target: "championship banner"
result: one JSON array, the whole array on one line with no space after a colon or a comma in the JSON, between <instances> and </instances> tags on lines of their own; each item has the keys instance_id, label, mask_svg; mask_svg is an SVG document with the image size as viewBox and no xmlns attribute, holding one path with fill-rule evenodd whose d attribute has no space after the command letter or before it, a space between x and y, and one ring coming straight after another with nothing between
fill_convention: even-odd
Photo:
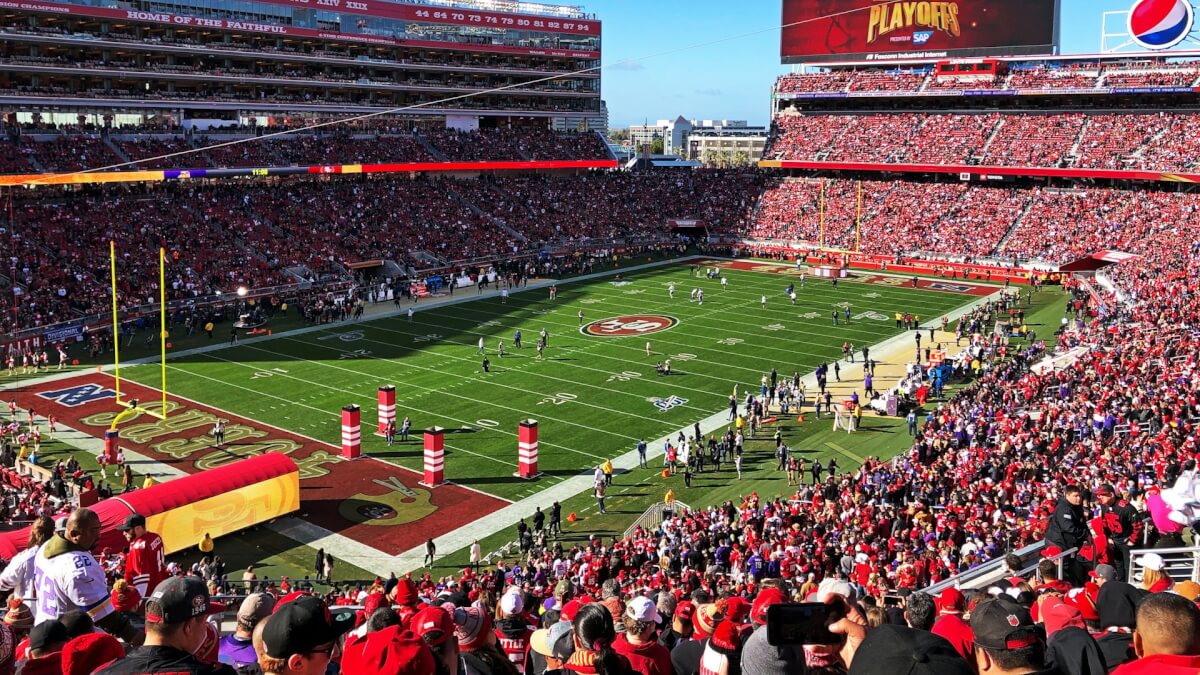
<instances>
[{"instance_id":1,"label":"championship banner","mask_svg":"<svg viewBox=\"0 0 1200 675\"><path fill-rule=\"evenodd\" d=\"M783 63L862 60L879 61L1057 53L1058 35L1058 0L952 0L948 1L906 0L883 2L876 0L784 0L782 14L781 58Z\"/></svg>"}]
</instances>

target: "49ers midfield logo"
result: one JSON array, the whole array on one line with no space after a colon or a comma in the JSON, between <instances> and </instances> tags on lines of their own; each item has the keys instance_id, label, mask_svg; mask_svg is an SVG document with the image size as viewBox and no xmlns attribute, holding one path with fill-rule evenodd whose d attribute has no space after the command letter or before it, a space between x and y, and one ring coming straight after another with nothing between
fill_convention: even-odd
<instances>
[{"instance_id":1,"label":"49ers midfield logo","mask_svg":"<svg viewBox=\"0 0 1200 675\"><path fill-rule=\"evenodd\" d=\"M648 335L666 330L676 325L679 321L674 317L659 315L626 315L595 321L581 327L580 331L586 335L601 337L619 337Z\"/></svg>"}]
</instances>

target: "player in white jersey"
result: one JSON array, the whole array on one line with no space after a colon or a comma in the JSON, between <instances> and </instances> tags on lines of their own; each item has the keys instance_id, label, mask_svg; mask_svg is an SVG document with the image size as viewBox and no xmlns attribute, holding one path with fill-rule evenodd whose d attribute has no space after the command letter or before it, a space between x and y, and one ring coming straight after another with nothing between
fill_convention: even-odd
<instances>
[{"instance_id":1,"label":"player in white jersey","mask_svg":"<svg viewBox=\"0 0 1200 675\"><path fill-rule=\"evenodd\" d=\"M761 298L761 305L763 309L765 309L767 305L767 299L766 295L762 295Z\"/></svg>"},{"instance_id":2,"label":"player in white jersey","mask_svg":"<svg viewBox=\"0 0 1200 675\"><path fill-rule=\"evenodd\" d=\"M704 293L702 289L698 289L697 296L698 304L702 306L704 299Z\"/></svg>"},{"instance_id":3,"label":"player in white jersey","mask_svg":"<svg viewBox=\"0 0 1200 675\"><path fill-rule=\"evenodd\" d=\"M727 282L727 277L723 276L721 278L721 284L722 290L726 290L728 281Z\"/></svg>"},{"instance_id":4,"label":"player in white jersey","mask_svg":"<svg viewBox=\"0 0 1200 675\"><path fill-rule=\"evenodd\" d=\"M673 300L676 288L676 287L673 281L668 286L669 298Z\"/></svg>"},{"instance_id":5,"label":"player in white jersey","mask_svg":"<svg viewBox=\"0 0 1200 675\"><path fill-rule=\"evenodd\" d=\"M645 350L646 354L648 357L652 355L652 345L650 341L647 341L645 346Z\"/></svg>"},{"instance_id":6,"label":"player in white jersey","mask_svg":"<svg viewBox=\"0 0 1200 675\"><path fill-rule=\"evenodd\" d=\"M790 294L791 304L795 305L797 300L797 295L793 289Z\"/></svg>"},{"instance_id":7,"label":"player in white jersey","mask_svg":"<svg viewBox=\"0 0 1200 675\"><path fill-rule=\"evenodd\" d=\"M82 610L90 616L97 627L131 644L141 644L144 634L133 627L123 613L115 611L111 601L104 570L90 552L100 538L101 524L98 515L88 508L75 509L67 521L65 532L56 534L40 547L34 558L34 574L37 596L34 624L57 619L67 612L76 609Z\"/></svg>"},{"instance_id":8,"label":"player in white jersey","mask_svg":"<svg viewBox=\"0 0 1200 675\"><path fill-rule=\"evenodd\" d=\"M483 337L479 337L477 354L481 355L485 354L485 340Z\"/></svg>"},{"instance_id":9,"label":"player in white jersey","mask_svg":"<svg viewBox=\"0 0 1200 675\"><path fill-rule=\"evenodd\" d=\"M58 360L59 358L58 370L62 370L65 366L68 359L68 355L62 345L57 346Z\"/></svg>"},{"instance_id":10,"label":"player in white jersey","mask_svg":"<svg viewBox=\"0 0 1200 675\"><path fill-rule=\"evenodd\" d=\"M695 301L697 295L698 289L692 288L694 289L690 292L689 301Z\"/></svg>"}]
</instances>

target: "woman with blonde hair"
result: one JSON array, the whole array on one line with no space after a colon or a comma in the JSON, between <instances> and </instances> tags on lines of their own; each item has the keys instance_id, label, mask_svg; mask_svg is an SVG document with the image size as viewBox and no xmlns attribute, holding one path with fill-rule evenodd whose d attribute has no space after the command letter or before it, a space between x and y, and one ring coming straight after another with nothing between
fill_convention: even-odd
<instances>
[{"instance_id":1,"label":"woman with blonde hair","mask_svg":"<svg viewBox=\"0 0 1200 675\"><path fill-rule=\"evenodd\" d=\"M1174 584L1173 580L1164 570L1165 564L1160 555L1153 553L1149 553L1133 561L1144 569L1140 588L1151 593L1159 593L1171 590Z\"/></svg>"}]
</instances>

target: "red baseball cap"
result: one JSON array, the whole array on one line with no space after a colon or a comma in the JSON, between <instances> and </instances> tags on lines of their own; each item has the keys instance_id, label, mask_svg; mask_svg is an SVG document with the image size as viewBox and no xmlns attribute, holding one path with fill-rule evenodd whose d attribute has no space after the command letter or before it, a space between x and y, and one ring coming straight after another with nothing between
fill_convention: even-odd
<instances>
[{"instance_id":1,"label":"red baseball cap","mask_svg":"<svg viewBox=\"0 0 1200 675\"><path fill-rule=\"evenodd\" d=\"M409 622L408 627L415 635L423 640L432 647L443 644L446 640L455 630L455 623L452 615L440 606L428 606L415 614Z\"/></svg>"},{"instance_id":2,"label":"red baseball cap","mask_svg":"<svg viewBox=\"0 0 1200 675\"><path fill-rule=\"evenodd\" d=\"M767 588L758 594L752 606L750 614L752 622L758 625L765 625L767 620L767 610L769 606L787 602L787 597L780 589L774 588Z\"/></svg>"},{"instance_id":3,"label":"red baseball cap","mask_svg":"<svg viewBox=\"0 0 1200 675\"><path fill-rule=\"evenodd\" d=\"M401 631L400 626L391 626L371 634L347 647L342 660L342 671L359 675L427 675L436 671L435 661L431 651L424 641L410 631Z\"/></svg>"}]
</instances>

